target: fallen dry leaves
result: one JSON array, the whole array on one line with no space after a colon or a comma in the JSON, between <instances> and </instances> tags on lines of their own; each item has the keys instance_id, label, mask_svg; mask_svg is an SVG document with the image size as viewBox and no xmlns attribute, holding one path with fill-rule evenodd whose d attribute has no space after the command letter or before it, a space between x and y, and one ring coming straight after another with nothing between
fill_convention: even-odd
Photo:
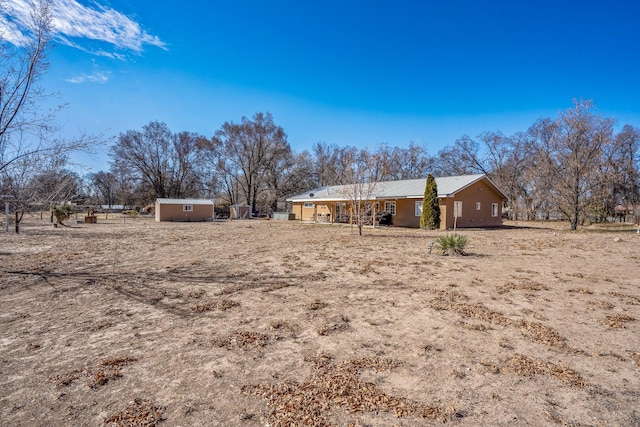
<instances>
[{"instance_id":1,"label":"fallen dry leaves","mask_svg":"<svg viewBox=\"0 0 640 427\"><path fill-rule=\"evenodd\" d=\"M637 320L633 317L625 314L616 314L614 315L609 315L604 318L604 323L611 327L621 329L625 328L625 323Z\"/></svg>"},{"instance_id":2,"label":"fallen dry leaves","mask_svg":"<svg viewBox=\"0 0 640 427\"><path fill-rule=\"evenodd\" d=\"M562 365L544 361L519 354L516 354L505 361L505 370L516 374L522 376L542 375L554 377L572 386L583 387L589 384L577 372Z\"/></svg>"},{"instance_id":3,"label":"fallen dry leaves","mask_svg":"<svg viewBox=\"0 0 640 427\"><path fill-rule=\"evenodd\" d=\"M481 303L477 303L469 304L459 301L468 299L460 293L449 291L439 293L432 301L431 306L437 310L451 310L467 318L480 320L491 324L517 328L526 338L533 342L559 348L566 348L566 339L553 329L538 322L533 322L520 319L518 320L513 320L501 313L493 310Z\"/></svg>"},{"instance_id":4,"label":"fallen dry leaves","mask_svg":"<svg viewBox=\"0 0 640 427\"><path fill-rule=\"evenodd\" d=\"M226 311L227 310L240 305L241 304L233 300L223 299L219 299L221 300L211 301L203 304L199 304L191 308L193 309L191 310L202 313L207 311L216 310Z\"/></svg>"},{"instance_id":5,"label":"fallen dry leaves","mask_svg":"<svg viewBox=\"0 0 640 427\"><path fill-rule=\"evenodd\" d=\"M160 422L164 420L164 407L158 405L151 401L144 399L135 399L129 406L122 411L105 419L102 425L110 427L154 427Z\"/></svg>"},{"instance_id":6,"label":"fallen dry leaves","mask_svg":"<svg viewBox=\"0 0 640 427\"><path fill-rule=\"evenodd\" d=\"M239 332L232 333L223 337L219 337L213 340L214 345L228 349L240 348L246 350L254 348L266 346L269 340L268 335L257 332L249 331L237 331Z\"/></svg>"},{"instance_id":7,"label":"fallen dry leaves","mask_svg":"<svg viewBox=\"0 0 640 427\"><path fill-rule=\"evenodd\" d=\"M310 379L304 382L287 381L275 384L245 385L242 390L247 395L264 397L269 410L266 421L272 426L331 426L330 413L339 407L347 413L375 412L391 412L396 417L415 416L437 420L446 421L455 412L453 408L445 408L437 406L422 405L404 398L389 395L373 383L364 381L358 376L363 369L388 370L400 365L396 362L388 359L364 358L335 363L330 355L321 354L313 359L304 359L315 363L315 368Z\"/></svg>"},{"instance_id":8,"label":"fallen dry leaves","mask_svg":"<svg viewBox=\"0 0 640 427\"><path fill-rule=\"evenodd\" d=\"M66 374L52 376L50 380L54 382L58 387L67 386L79 379L84 377L88 386L94 388L104 385L109 381L118 378L122 376L119 368L129 365L138 359L129 356L121 358L116 358L104 360L95 366L76 369Z\"/></svg>"}]
</instances>

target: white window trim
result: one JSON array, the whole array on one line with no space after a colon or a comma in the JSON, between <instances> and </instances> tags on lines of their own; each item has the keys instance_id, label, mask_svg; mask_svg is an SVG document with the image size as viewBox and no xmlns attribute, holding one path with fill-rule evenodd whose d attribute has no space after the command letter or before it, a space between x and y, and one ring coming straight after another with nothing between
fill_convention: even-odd
<instances>
[{"instance_id":1,"label":"white window trim","mask_svg":"<svg viewBox=\"0 0 640 427\"><path fill-rule=\"evenodd\" d=\"M187 205L183 205L183 212L193 212L193 205L189 204Z\"/></svg>"},{"instance_id":2,"label":"white window trim","mask_svg":"<svg viewBox=\"0 0 640 427\"><path fill-rule=\"evenodd\" d=\"M492 217L498 217L499 211L499 207L498 203L492 203Z\"/></svg>"},{"instance_id":3,"label":"white window trim","mask_svg":"<svg viewBox=\"0 0 640 427\"><path fill-rule=\"evenodd\" d=\"M394 201L385 201L384 207L384 211L388 213L391 213L393 217L394 216L396 215L396 202ZM390 207L392 206L391 212L387 207L387 205L388 203Z\"/></svg>"},{"instance_id":4,"label":"white window trim","mask_svg":"<svg viewBox=\"0 0 640 427\"><path fill-rule=\"evenodd\" d=\"M314 203L312 202L305 202L303 207L306 208L314 208Z\"/></svg>"},{"instance_id":5,"label":"white window trim","mask_svg":"<svg viewBox=\"0 0 640 427\"><path fill-rule=\"evenodd\" d=\"M477 211L481 210L481 202L476 202L476 209Z\"/></svg>"},{"instance_id":6,"label":"white window trim","mask_svg":"<svg viewBox=\"0 0 640 427\"><path fill-rule=\"evenodd\" d=\"M454 212L454 217L461 218L462 216L462 205L463 207L462 201L454 201L454 209L453 214ZM456 215L457 212L457 217Z\"/></svg>"},{"instance_id":7,"label":"white window trim","mask_svg":"<svg viewBox=\"0 0 640 427\"><path fill-rule=\"evenodd\" d=\"M423 202L421 201L416 201L415 203L415 207L414 212L416 217L420 217L422 213L423 206ZM418 206L420 206L420 208L418 211Z\"/></svg>"}]
</instances>

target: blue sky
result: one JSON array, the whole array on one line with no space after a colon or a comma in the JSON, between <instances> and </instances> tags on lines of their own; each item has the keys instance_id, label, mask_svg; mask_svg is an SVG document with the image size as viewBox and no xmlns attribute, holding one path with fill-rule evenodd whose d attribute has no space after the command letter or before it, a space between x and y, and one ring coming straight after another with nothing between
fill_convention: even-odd
<instances>
[{"instance_id":1,"label":"blue sky","mask_svg":"<svg viewBox=\"0 0 640 427\"><path fill-rule=\"evenodd\" d=\"M593 99L601 114L640 127L640 4L637 0L527 1L319 1L223 1L171 2L143 0L55 0L56 46L50 54L50 69L43 82L47 90L61 93L58 101L70 103L58 116L67 138L83 132L104 134L106 139L156 120L166 122L172 131L194 131L210 137L226 121L237 122L258 112L272 112L275 122L283 127L294 150L299 152L319 141L374 148L380 144L405 147L412 141L424 145L432 155L464 134L474 137L484 131L501 131L508 135L525 130L539 117L552 116L571 107L573 98ZM0 24L1 35L17 45L21 40L27 0L11 0ZM95 155L76 157L92 172L109 168L105 145Z\"/></svg>"}]
</instances>

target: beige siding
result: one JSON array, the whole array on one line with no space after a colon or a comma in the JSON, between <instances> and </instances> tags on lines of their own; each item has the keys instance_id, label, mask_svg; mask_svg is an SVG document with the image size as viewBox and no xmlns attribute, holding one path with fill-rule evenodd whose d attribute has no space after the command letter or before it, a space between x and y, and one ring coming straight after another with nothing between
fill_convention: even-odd
<instances>
[{"instance_id":1,"label":"beige siding","mask_svg":"<svg viewBox=\"0 0 640 427\"><path fill-rule=\"evenodd\" d=\"M404 227L408 227L413 228L419 227L419 217L415 217L415 202L422 200L414 199L400 199L396 201L396 215L392 216L392 225Z\"/></svg>"},{"instance_id":2,"label":"beige siding","mask_svg":"<svg viewBox=\"0 0 640 427\"><path fill-rule=\"evenodd\" d=\"M321 202L318 203L314 202L312 207L305 207L303 203L297 204L299 206L298 210L294 210L294 213L296 213L296 219L309 220L330 220L333 215L331 207L332 204Z\"/></svg>"},{"instance_id":3,"label":"beige siding","mask_svg":"<svg viewBox=\"0 0 640 427\"><path fill-rule=\"evenodd\" d=\"M202 205L192 204L193 210L190 212L184 211L184 204L162 204L156 203L156 221L207 221L213 218L214 213L214 209L213 205Z\"/></svg>"},{"instance_id":4,"label":"beige siding","mask_svg":"<svg viewBox=\"0 0 640 427\"><path fill-rule=\"evenodd\" d=\"M502 198L488 185L484 181L480 181L469 187L457 193L454 198L449 198L446 203L446 228L453 228L454 224L454 201L462 201L462 216L457 219L457 227L485 227L500 226L502 223ZM492 203L498 204L497 216L492 216ZM478 202L480 204L479 209L475 209Z\"/></svg>"}]
</instances>

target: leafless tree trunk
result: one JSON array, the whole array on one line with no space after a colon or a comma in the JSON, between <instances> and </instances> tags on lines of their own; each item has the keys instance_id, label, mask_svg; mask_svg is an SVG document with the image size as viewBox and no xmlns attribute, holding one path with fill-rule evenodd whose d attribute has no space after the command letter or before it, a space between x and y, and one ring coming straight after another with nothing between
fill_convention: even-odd
<instances>
[{"instance_id":1,"label":"leafless tree trunk","mask_svg":"<svg viewBox=\"0 0 640 427\"><path fill-rule=\"evenodd\" d=\"M361 236L363 227L369 218L373 216L374 224L376 219L372 212L373 197L377 184L376 168L379 162L378 156L362 149L360 152L353 154L345 171L349 184L346 184L343 189L343 196L348 199L352 212L352 222L357 226L359 235Z\"/></svg>"}]
</instances>

